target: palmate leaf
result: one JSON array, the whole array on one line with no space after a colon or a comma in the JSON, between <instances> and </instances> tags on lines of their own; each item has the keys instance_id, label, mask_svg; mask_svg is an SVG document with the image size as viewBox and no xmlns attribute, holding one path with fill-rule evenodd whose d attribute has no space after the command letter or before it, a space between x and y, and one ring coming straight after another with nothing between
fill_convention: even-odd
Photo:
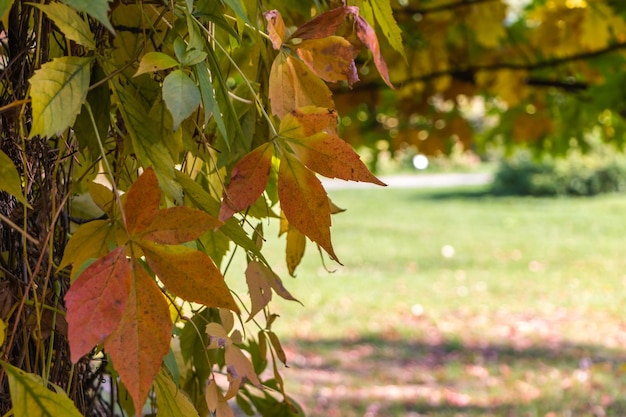
<instances>
[{"instance_id":1,"label":"palmate leaf","mask_svg":"<svg viewBox=\"0 0 626 417\"><path fill-rule=\"evenodd\" d=\"M94 37L86 21L72 8L62 3L55 2L47 4L32 4L36 7L43 11L56 25L65 36L65 37L91 49L95 49L96 46Z\"/></svg>"},{"instance_id":2,"label":"palmate leaf","mask_svg":"<svg viewBox=\"0 0 626 417\"><path fill-rule=\"evenodd\" d=\"M114 365L122 381L127 388L132 398L138 417L142 415L141 411L145 402L153 382L160 369L163 359L168 352L173 324L170 317L168 303L156 283L139 263L134 259L132 266L132 281L130 293L125 310L118 327L104 342L104 347L110 355Z\"/></svg>"},{"instance_id":3,"label":"palmate leaf","mask_svg":"<svg viewBox=\"0 0 626 417\"><path fill-rule=\"evenodd\" d=\"M101 23L112 32L114 32L114 28L109 21L108 17L109 5L110 0L60 0L64 3L78 11L86 13L90 15Z\"/></svg>"},{"instance_id":4,"label":"palmate leaf","mask_svg":"<svg viewBox=\"0 0 626 417\"><path fill-rule=\"evenodd\" d=\"M60 416L69 417L81 417L82 415L77 409L73 402L68 398L62 390L52 391L45 387L45 382L37 375L28 373L0 360L0 364L4 369L8 378L12 405L12 415L17 416L40 417L56 417Z\"/></svg>"},{"instance_id":5,"label":"palmate leaf","mask_svg":"<svg viewBox=\"0 0 626 417\"><path fill-rule=\"evenodd\" d=\"M351 43L344 38L339 36L330 36L322 38L302 41L298 46L297 51L298 56L302 59L317 76L329 82L346 81L350 86L359 80L356 66L354 60L354 49Z\"/></svg>"},{"instance_id":6,"label":"palmate leaf","mask_svg":"<svg viewBox=\"0 0 626 417\"><path fill-rule=\"evenodd\" d=\"M48 137L58 134L73 124L87 96L91 72L90 68L93 58L87 58L66 56L55 59L43 65L30 79L33 116L33 122L29 137L33 137L37 135Z\"/></svg>"}]
</instances>

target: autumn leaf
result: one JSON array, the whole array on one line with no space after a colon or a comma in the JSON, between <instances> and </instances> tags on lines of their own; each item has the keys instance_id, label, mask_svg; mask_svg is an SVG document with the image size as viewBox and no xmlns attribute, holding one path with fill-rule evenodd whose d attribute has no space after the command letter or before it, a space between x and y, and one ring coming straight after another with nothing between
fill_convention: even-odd
<instances>
[{"instance_id":1,"label":"autumn leaf","mask_svg":"<svg viewBox=\"0 0 626 417\"><path fill-rule=\"evenodd\" d=\"M295 271L298 265L300 264L305 252L306 246L306 236L294 227L289 224L286 239L286 262L289 274L295 277Z\"/></svg>"},{"instance_id":2,"label":"autumn leaf","mask_svg":"<svg viewBox=\"0 0 626 417\"><path fill-rule=\"evenodd\" d=\"M364 18L360 16L355 16L355 27L359 40L371 51L374 63L379 73L385 82L390 88L395 89L389 78L387 65L380 50L380 46L375 31Z\"/></svg>"},{"instance_id":3,"label":"autumn leaf","mask_svg":"<svg viewBox=\"0 0 626 417\"><path fill-rule=\"evenodd\" d=\"M257 261L251 261L246 272L246 276L249 273L257 276L253 280L264 280L274 291L278 295L282 298L287 300L299 302L298 300L294 298L284 286L282 280L268 267L262 263Z\"/></svg>"},{"instance_id":4,"label":"autumn leaf","mask_svg":"<svg viewBox=\"0 0 626 417\"><path fill-rule=\"evenodd\" d=\"M168 304L156 283L135 259L132 266L133 280L125 310L118 328L104 341L104 347L110 355L116 370L132 397L135 408L139 417L153 382L160 369L163 358L168 352L173 324L170 317Z\"/></svg>"},{"instance_id":5,"label":"autumn leaf","mask_svg":"<svg viewBox=\"0 0 626 417\"><path fill-rule=\"evenodd\" d=\"M185 394L174 382L165 371L162 367L154 382L157 404L157 417L197 417L199 415L190 400Z\"/></svg>"},{"instance_id":6,"label":"autumn leaf","mask_svg":"<svg viewBox=\"0 0 626 417\"><path fill-rule=\"evenodd\" d=\"M326 83L313 73L303 62L292 56L289 56L284 53L279 53L275 59L270 70L269 83L269 96L271 105L272 113L281 118L286 114L298 108L312 105L320 107L334 108L335 107L331 92Z\"/></svg>"},{"instance_id":7,"label":"autumn leaf","mask_svg":"<svg viewBox=\"0 0 626 417\"><path fill-rule=\"evenodd\" d=\"M285 152L281 156L278 180L278 191L281 207L289 223L319 245L335 260L339 262L332 246L330 235L330 208L326 192L314 173L308 169L298 160L290 154Z\"/></svg>"},{"instance_id":8,"label":"autumn leaf","mask_svg":"<svg viewBox=\"0 0 626 417\"><path fill-rule=\"evenodd\" d=\"M207 231L221 226L222 222L215 219L203 211L182 206L180 207L173 207L158 211L153 220L146 228L142 230L141 239L151 241L162 244L173 245L195 240Z\"/></svg>"},{"instance_id":9,"label":"autumn leaf","mask_svg":"<svg viewBox=\"0 0 626 417\"><path fill-rule=\"evenodd\" d=\"M130 290L130 284L131 266L125 255L125 247L119 247L90 265L86 270L81 273L65 295L65 299L67 310L68 333L72 362L76 363L96 345L101 343L117 328L124 313Z\"/></svg>"},{"instance_id":10,"label":"autumn leaf","mask_svg":"<svg viewBox=\"0 0 626 417\"><path fill-rule=\"evenodd\" d=\"M161 194L157 178L152 168L147 168L137 179L130 188L127 193L125 209L125 225L129 236L142 231L153 222L159 209L160 198Z\"/></svg>"},{"instance_id":11,"label":"autumn leaf","mask_svg":"<svg viewBox=\"0 0 626 417\"><path fill-rule=\"evenodd\" d=\"M352 6L343 6L324 12L300 26L289 38L291 40L302 40L317 39L334 35L337 30L344 24L348 15L358 15L359 10L358 7Z\"/></svg>"},{"instance_id":12,"label":"autumn leaf","mask_svg":"<svg viewBox=\"0 0 626 417\"><path fill-rule=\"evenodd\" d=\"M221 273L210 258L202 252L183 246L160 245L146 241L140 241L140 245L145 255L148 265L164 284L167 289L176 295L188 301L198 302L210 307L223 307L239 313L239 310Z\"/></svg>"},{"instance_id":13,"label":"autumn leaf","mask_svg":"<svg viewBox=\"0 0 626 417\"><path fill-rule=\"evenodd\" d=\"M138 76L142 74L156 71L169 69L178 66L179 62L171 56L161 52L157 52L151 51L142 56L139 66L134 76Z\"/></svg>"},{"instance_id":14,"label":"autumn leaf","mask_svg":"<svg viewBox=\"0 0 626 417\"><path fill-rule=\"evenodd\" d=\"M264 279L258 263L254 262L250 262L245 273L247 286L248 286L251 302L251 306L248 321L250 320L270 302L272 298L271 288L268 282Z\"/></svg>"},{"instance_id":15,"label":"autumn leaf","mask_svg":"<svg viewBox=\"0 0 626 417\"><path fill-rule=\"evenodd\" d=\"M219 217L220 221L224 221L231 217L234 213L245 209L254 203L263 192L268 181L272 164L273 146L270 142L258 147L244 156L235 166L232 171L230 181L224 193L224 198L220 210Z\"/></svg>"},{"instance_id":16,"label":"autumn leaf","mask_svg":"<svg viewBox=\"0 0 626 417\"><path fill-rule=\"evenodd\" d=\"M297 46L297 55L307 64L311 71L321 78L329 82L346 81L350 86L359 80L356 66L354 60L354 49L351 43L343 37L337 36L328 36L320 39L305 40Z\"/></svg>"},{"instance_id":17,"label":"autumn leaf","mask_svg":"<svg viewBox=\"0 0 626 417\"><path fill-rule=\"evenodd\" d=\"M271 10L264 13L264 16L267 21L267 30L274 49L279 51L285 38L286 34L285 24L280 13L276 10Z\"/></svg>"},{"instance_id":18,"label":"autumn leaf","mask_svg":"<svg viewBox=\"0 0 626 417\"><path fill-rule=\"evenodd\" d=\"M329 113L328 109L322 108L314 109L308 108L303 112L294 112L285 116L281 122L279 134L288 144L300 161L308 168L324 176L331 178L338 178L346 180L368 182L383 186L386 185L373 175L361 160L350 144L344 141L334 133L335 128L332 121L335 116ZM329 127L314 134L309 134L325 125Z\"/></svg>"}]
</instances>

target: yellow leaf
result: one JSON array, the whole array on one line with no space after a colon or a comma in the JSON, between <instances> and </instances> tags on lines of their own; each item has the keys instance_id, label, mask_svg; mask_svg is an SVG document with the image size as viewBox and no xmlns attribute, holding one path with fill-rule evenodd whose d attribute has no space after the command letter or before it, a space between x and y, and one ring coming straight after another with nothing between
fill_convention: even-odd
<instances>
[{"instance_id":1,"label":"yellow leaf","mask_svg":"<svg viewBox=\"0 0 626 417\"><path fill-rule=\"evenodd\" d=\"M4 369L8 378L12 407L12 415L18 417L81 417L82 415L77 409L73 403L62 390L52 391L45 387L45 383L38 375L27 373L1 360L0 363Z\"/></svg>"},{"instance_id":2,"label":"yellow leaf","mask_svg":"<svg viewBox=\"0 0 626 417\"><path fill-rule=\"evenodd\" d=\"M355 63L353 58L355 51L351 43L344 38L339 36L329 36L323 38L306 40L297 45L297 53L304 63L306 63L313 73L325 80L329 82L347 81L348 85L352 85L359 80Z\"/></svg>"},{"instance_id":3,"label":"yellow leaf","mask_svg":"<svg viewBox=\"0 0 626 417\"><path fill-rule=\"evenodd\" d=\"M107 220L95 220L82 225L78 229L69 241L64 251L64 255L59 266L61 270L72 263L76 268L88 259L93 258L98 258L108 252L110 245L116 243L115 229Z\"/></svg>"},{"instance_id":4,"label":"yellow leaf","mask_svg":"<svg viewBox=\"0 0 626 417\"><path fill-rule=\"evenodd\" d=\"M154 382L157 404L157 413L156 417L188 417L200 416L189 399L182 390L178 388L162 367Z\"/></svg>"},{"instance_id":5,"label":"yellow leaf","mask_svg":"<svg viewBox=\"0 0 626 417\"><path fill-rule=\"evenodd\" d=\"M584 17L582 24L582 30L581 43L592 50L601 49L607 46L610 40L610 30L609 26L611 22L606 16L614 16L614 11L606 5L599 2L594 2L594 6L585 8Z\"/></svg>"},{"instance_id":6,"label":"yellow leaf","mask_svg":"<svg viewBox=\"0 0 626 417\"><path fill-rule=\"evenodd\" d=\"M1 347L4 343L6 336L6 324L1 318L0 321L0 345Z\"/></svg>"},{"instance_id":7,"label":"yellow leaf","mask_svg":"<svg viewBox=\"0 0 626 417\"><path fill-rule=\"evenodd\" d=\"M493 48L497 47L502 39L506 37L506 31L504 26L504 22L506 15L506 5L502 2L498 1L496 2L484 2L470 6L469 14L466 19L466 23L475 35L478 42L486 47Z\"/></svg>"},{"instance_id":8,"label":"yellow leaf","mask_svg":"<svg viewBox=\"0 0 626 417\"><path fill-rule=\"evenodd\" d=\"M31 207L23 193L21 184L22 184L20 176L13 162L4 152L0 151L0 189L7 192L15 197L18 201L27 206Z\"/></svg>"},{"instance_id":9,"label":"yellow leaf","mask_svg":"<svg viewBox=\"0 0 626 417\"><path fill-rule=\"evenodd\" d=\"M377 23L393 49L400 53L406 61L406 57L402 41L401 30L398 25L393 16L393 12L391 6L391 2L388 0L368 0L368 2L371 6Z\"/></svg>"},{"instance_id":10,"label":"yellow leaf","mask_svg":"<svg viewBox=\"0 0 626 417\"><path fill-rule=\"evenodd\" d=\"M286 260L288 271L291 276L295 276L295 272L296 268L300 263L304 255L306 247L306 236L295 228L290 226L287 231L286 244Z\"/></svg>"}]
</instances>

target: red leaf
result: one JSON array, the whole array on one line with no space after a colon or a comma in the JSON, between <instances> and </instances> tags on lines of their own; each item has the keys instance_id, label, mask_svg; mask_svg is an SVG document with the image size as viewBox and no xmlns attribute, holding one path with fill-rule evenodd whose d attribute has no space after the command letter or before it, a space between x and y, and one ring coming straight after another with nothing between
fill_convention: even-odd
<instances>
[{"instance_id":1,"label":"red leaf","mask_svg":"<svg viewBox=\"0 0 626 417\"><path fill-rule=\"evenodd\" d=\"M308 169L294 157L287 153L282 153L278 179L278 190L281 207L288 221L313 241L317 243L335 260L339 262L332 246L330 235L330 208L327 195L322 185L313 172Z\"/></svg>"},{"instance_id":2,"label":"red leaf","mask_svg":"<svg viewBox=\"0 0 626 417\"><path fill-rule=\"evenodd\" d=\"M143 231L141 239L151 241L162 244L168 244L173 245L195 240L207 231L219 227L222 223L209 215L203 211L194 209L187 207L171 207L157 212L152 222Z\"/></svg>"},{"instance_id":3,"label":"red leaf","mask_svg":"<svg viewBox=\"0 0 626 417\"><path fill-rule=\"evenodd\" d=\"M300 26L290 37L289 39L300 39L304 40L321 38L334 35L338 28L345 23L346 17L349 15L358 15L359 11L358 7L352 6L342 6L328 11L321 14Z\"/></svg>"},{"instance_id":4,"label":"red leaf","mask_svg":"<svg viewBox=\"0 0 626 417\"><path fill-rule=\"evenodd\" d=\"M234 213L245 209L254 203L263 192L268 181L272 164L273 146L270 142L258 147L244 156L235 166L232 172L230 181L224 193L224 198L220 210L219 217L220 221L224 221L231 217Z\"/></svg>"},{"instance_id":5,"label":"red leaf","mask_svg":"<svg viewBox=\"0 0 626 417\"><path fill-rule=\"evenodd\" d=\"M101 343L117 328L123 315L130 289L131 266L125 255L125 247L119 247L95 262L81 273L65 295L71 359L75 363L95 346Z\"/></svg>"},{"instance_id":6,"label":"red leaf","mask_svg":"<svg viewBox=\"0 0 626 417\"><path fill-rule=\"evenodd\" d=\"M105 348L110 355L114 365L128 391L132 397L137 415L141 417L143 407L153 382L160 369L163 358L168 353L173 324L170 318L168 303L155 282L137 261L134 261L133 268L134 281L131 286L130 294L125 311L119 326L104 342Z\"/></svg>"},{"instance_id":7,"label":"red leaf","mask_svg":"<svg viewBox=\"0 0 626 417\"><path fill-rule=\"evenodd\" d=\"M232 296L223 276L209 257L203 253L184 246L166 246L144 241L140 243L149 266L164 284L166 288L174 294L188 301L198 302L210 307L223 307L239 313L239 309Z\"/></svg>"},{"instance_id":8,"label":"red leaf","mask_svg":"<svg viewBox=\"0 0 626 417\"><path fill-rule=\"evenodd\" d=\"M125 209L126 228L129 235L132 235L143 230L151 223L158 212L161 194L157 178L152 168L148 168L137 179L132 185L127 193Z\"/></svg>"},{"instance_id":9,"label":"red leaf","mask_svg":"<svg viewBox=\"0 0 626 417\"><path fill-rule=\"evenodd\" d=\"M365 19L360 16L356 16L355 23L358 38L372 53L373 59L377 69L384 81L390 88L394 89L394 87L391 83L389 78L387 65L382 56L378 40L374 30Z\"/></svg>"}]
</instances>

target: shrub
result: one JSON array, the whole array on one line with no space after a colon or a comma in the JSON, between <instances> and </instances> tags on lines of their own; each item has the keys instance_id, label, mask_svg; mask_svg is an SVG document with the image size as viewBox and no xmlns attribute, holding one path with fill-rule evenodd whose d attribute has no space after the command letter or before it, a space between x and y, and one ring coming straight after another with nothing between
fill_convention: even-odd
<instances>
[{"instance_id":1,"label":"shrub","mask_svg":"<svg viewBox=\"0 0 626 417\"><path fill-rule=\"evenodd\" d=\"M496 173L492 187L493 194L501 195L559 196L563 195L586 196L596 195L602 193L621 192L626 190L626 156L621 152L609 147L593 148L590 153L584 154L579 151L572 151L566 157L556 158L545 156L540 159L534 159L528 152L519 152L510 158L502 160Z\"/></svg>"}]
</instances>

